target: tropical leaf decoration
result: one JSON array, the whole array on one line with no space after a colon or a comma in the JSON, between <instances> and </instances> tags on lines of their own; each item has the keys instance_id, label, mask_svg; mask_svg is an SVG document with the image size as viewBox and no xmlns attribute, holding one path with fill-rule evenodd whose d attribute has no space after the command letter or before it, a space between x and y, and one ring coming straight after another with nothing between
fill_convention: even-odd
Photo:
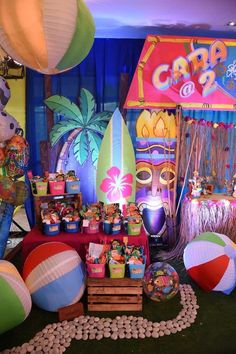
<instances>
[{"instance_id":1,"label":"tropical leaf decoration","mask_svg":"<svg viewBox=\"0 0 236 354\"><path fill-rule=\"evenodd\" d=\"M76 159L82 166L91 155L93 163L96 166L101 143L105 131L112 114L111 112L107 112L95 113L95 101L93 95L86 89L82 88L80 94L80 107L79 107L64 96L55 95L51 96L44 101L48 108L54 111L54 112L63 116L62 120L54 125L50 134L50 142L53 147L65 134L70 133L70 135L73 139L73 151ZM59 159L63 160L68 153L71 143L65 142L61 151Z\"/></svg>"},{"instance_id":2,"label":"tropical leaf decoration","mask_svg":"<svg viewBox=\"0 0 236 354\"><path fill-rule=\"evenodd\" d=\"M68 118L75 119L76 121L80 121L81 125L83 120L81 112L78 106L67 98L63 96L55 95L48 97L44 102L48 107L48 108L52 110L56 113L66 116Z\"/></svg>"}]
</instances>

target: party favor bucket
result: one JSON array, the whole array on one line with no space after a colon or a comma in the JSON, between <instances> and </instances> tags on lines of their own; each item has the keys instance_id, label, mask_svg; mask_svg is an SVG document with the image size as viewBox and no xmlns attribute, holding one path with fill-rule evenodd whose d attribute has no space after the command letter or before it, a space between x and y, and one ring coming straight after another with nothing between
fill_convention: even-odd
<instances>
[{"instance_id":1,"label":"party favor bucket","mask_svg":"<svg viewBox=\"0 0 236 354\"><path fill-rule=\"evenodd\" d=\"M90 234L95 234L99 232L99 222L92 222L90 221L88 225L89 226L84 227L86 226L83 226L83 229L85 233Z\"/></svg>"},{"instance_id":2,"label":"party favor bucket","mask_svg":"<svg viewBox=\"0 0 236 354\"><path fill-rule=\"evenodd\" d=\"M50 193L53 195L57 195L64 194L65 190L65 181L49 181L49 185Z\"/></svg>"},{"instance_id":3,"label":"party favor bucket","mask_svg":"<svg viewBox=\"0 0 236 354\"><path fill-rule=\"evenodd\" d=\"M80 232L79 231L79 221L66 222L65 220L64 224L64 228L65 232L72 233Z\"/></svg>"},{"instance_id":4,"label":"party favor bucket","mask_svg":"<svg viewBox=\"0 0 236 354\"><path fill-rule=\"evenodd\" d=\"M50 224L48 224L44 223L43 226L43 230L45 235L49 236L53 236L59 234L60 232L60 223Z\"/></svg>"},{"instance_id":5,"label":"party favor bucket","mask_svg":"<svg viewBox=\"0 0 236 354\"><path fill-rule=\"evenodd\" d=\"M69 193L80 193L80 181L66 181L66 192Z\"/></svg>"},{"instance_id":6,"label":"party favor bucket","mask_svg":"<svg viewBox=\"0 0 236 354\"><path fill-rule=\"evenodd\" d=\"M127 230L128 235L139 235L141 231L142 223L137 223L139 224L133 223L128 223Z\"/></svg>"},{"instance_id":7,"label":"party favor bucket","mask_svg":"<svg viewBox=\"0 0 236 354\"><path fill-rule=\"evenodd\" d=\"M47 195L48 184L47 180L46 182L44 182L38 181L40 182L35 182L37 195Z\"/></svg>"},{"instance_id":8,"label":"party favor bucket","mask_svg":"<svg viewBox=\"0 0 236 354\"><path fill-rule=\"evenodd\" d=\"M109 263L110 278L124 278L125 272L125 263L121 264L115 264Z\"/></svg>"},{"instance_id":9,"label":"party favor bucket","mask_svg":"<svg viewBox=\"0 0 236 354\"><path fill-rule=\"evenodd\" d=\"M142 264L129 264L129 270L130 278L143 278L145 271L146 263L146 259L145 257L145 262Z\"/></svg>"},{"instance_id":10,"label":"party favor bucket","mask_svg":"<svg viewBox=\"0 0 236 354\"><path fill-rule=\"evenodd\" d=\"M96 264L86 263L87 270L88 276L88 277L97 278L104 278L105 276L105 263L101 264Z\"/></svg>"}]
</instances>

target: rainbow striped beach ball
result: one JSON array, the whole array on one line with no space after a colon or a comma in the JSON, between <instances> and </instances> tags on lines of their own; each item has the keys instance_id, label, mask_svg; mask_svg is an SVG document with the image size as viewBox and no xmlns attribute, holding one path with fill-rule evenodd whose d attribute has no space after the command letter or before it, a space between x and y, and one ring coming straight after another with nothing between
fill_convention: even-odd
<instances>
[{"instance_id":1,"label":"rainbow striped beach ball","mask_svg":"<svg viewBox=\"0 0 236 354\"><path fill-rule=\"evenodd\" d=\"M39 307L45 310L55 312L60 308L73 304L79 301L83 294L85 289L85 282L86 274L84 264L75 249L66 244L59 242L49 242L36 247L28 256L23 267L23 277L32 297L32 301Z\"/></svg>"},{"instance_id":2,"label":"rainbow striped beach ball","mask_svg":"<svg viewBox=\"0 0 236 354\"><path fill-rule=\"evenodd\" d=\"M32 304L30 294L24 282L16 268L13 264L9 262L4 260L0 260L0 334L1 334L23 322L29 314L31 310Z\"/></svg>"}]
</instances>

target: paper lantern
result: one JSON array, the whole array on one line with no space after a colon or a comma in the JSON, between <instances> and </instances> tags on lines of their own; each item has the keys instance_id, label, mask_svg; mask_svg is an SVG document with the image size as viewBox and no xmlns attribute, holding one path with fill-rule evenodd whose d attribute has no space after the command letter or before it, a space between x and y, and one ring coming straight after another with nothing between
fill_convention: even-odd
<instances>
[{"instance_id":1,"label":"paper lantern","mask_svg":"<svg viewBox=\"0 0 236 354\"><path fill-rule=\"evenodd\" d=\"M155 262L148 266L145 272L143 279L143 287L144 291L149 298L154 301L158 302L165 301L170 299L176 295L179 289L179 277L177 272L172 266L167 263L161 262Z\"/></svg>"},{"instance_id":2,"label":"paper lantern","mask_svg":"<svg viewBox=\"0 0 236 354\"><path fill-rule=\"evenodd\" d=\"M69 69L80 63L87 55L93 43L95 29L93 19L88 9L83 0L20 0L22 1L14 0L1 0L0 5L0 43L3 49L14 59L24 65L45 74L55 74Z\"/></svg>"},{"instance_id":3,"label":"paper lantern","mask_svg":"<svg viewBox=\"0 0 236 354\"><path fill-rule=\"evenodd\" d=\"M30 312L32 304L30 294L23 280L14 265L9 262L4 260L0 260L0 321L0 334L1 334L23 322Z\"/></svg>"},{"instance_id":4,"label":"paper lantern","mask_svg":"<svg viewBox=\"0 0 236 354\"><path fill-rule=\"evenodd\" d=\"M85 289L85 267L79 255L72 247L60 242L49 242L36 247L29 255L26 260L23 267L23 277L32 297L32 301L39 307L45 310L54 312L61 308L75 303L79 301L83 294Z\"/></svg>"},{"instance_id":5,"label":"paper lantern","mask_svg":"<svg viewBox=\"0 0 236 354\"><path fill-rule=\"evenodd\" d=\"M235 287L236 283L235 258L236 256L236 245L226 236L221 234L210 232L205 232L198 236L185 247L183 258L185 267L190 276L203 290L208 291L214 290L215 291L221 291L226 294L230 294Z\"/></svg>"}]
</instances>

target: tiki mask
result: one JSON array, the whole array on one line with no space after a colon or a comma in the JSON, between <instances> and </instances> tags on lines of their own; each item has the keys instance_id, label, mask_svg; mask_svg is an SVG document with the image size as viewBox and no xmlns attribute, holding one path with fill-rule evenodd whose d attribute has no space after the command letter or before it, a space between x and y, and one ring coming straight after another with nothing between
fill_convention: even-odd
<instances>
[{"instance_id":1,"label":"tiki mask","mask_svg":"<svg viewBox=\"0 0 236 354\"><path fill-rule=\"evenodd\" d=\"M173 204L173 191L175 175L175 158L176 136L176 124L174 115L167 112L168 111L151 112L144 110L138 118L136 125L137 136L136 141L136 180L137 184L136 195L136 200L143 214L144 225L147 232L151 235L162 235L165 230L165 215L170 214L170 210Z\"/></svg>"}]
</instances>

